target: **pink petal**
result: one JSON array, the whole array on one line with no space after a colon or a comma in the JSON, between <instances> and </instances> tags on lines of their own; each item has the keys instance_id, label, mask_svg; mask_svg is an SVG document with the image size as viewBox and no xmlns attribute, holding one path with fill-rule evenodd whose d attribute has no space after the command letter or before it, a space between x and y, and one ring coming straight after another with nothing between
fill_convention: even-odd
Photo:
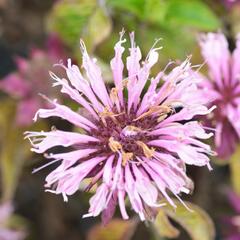
<instances>
[{"instance_id":1,"label":"pink petal","mask_svg":"<svg viewBox=\"0 0 240 240\"><path fill-rule=\"evenodd\" d=\"M117 203L117 192L114 192L114 193L111 198L106 207L103 211L101 217L103 224L104 225L108 224L112 218L115 212L116 207Z\"/></svg>"},{"instance_id":2,"label":"pink petal","mask_svg":"<svg viewBox=\"0 0 240 240\"><path fill-rule=\"evenodd\" d=\"M123 73L124 65L122 61L122 55L125 49L122 47L122 43L126 42L126 39L123 39L123 36L124 32L121 32L120 34L120 38L119 42L117 42L114 48L115 52L115 56L114 57L111 61L110 63L113 75L113 79L116 87L118 91L118 95L121 103L123 106L123 96L122 87Z\"/></svg>"},{"instance_id":3,"label":"pink petal","mask_svg":"<svg viewBox=\"0 0 240 240\"><path fill-rule=\"evenodd\" d=\"M86 161L76 166L71 167L67 169L64 169L65 165L61 165L52 172L46 177L46 187L50 187L52 185L57 182L57 186L55 191L47 190L56 194L60 194L71 195L75 193L79 188L81 182L89 173L95 166L105 159L104 157L97 157Z\"/></svg>"},{"instance_id":4,"label":"pink petal","mask_svg":"<svg viewBox=\"0 0 240 240\"><path fill-rule=\"evenodd\" d=\"M112 104L110 98L103 80L101 75L101 70L98 65L97 67L96 60L97 59L91 59L88 54L84 43L82 42L84 41L80 41L81 48L83 56L83 67L85 70L93 90L105 106L111 107Z\"/></svg>"},{"instance_id":5,"label":"pink petal","mask_svg":"<svg viewBox=\"0 0 240 240\"><path fill-rule=\"evenodd\" d=\"M33 147L31 150L37 153L42 153L51 148L57 146L61 146L68 147L75 144L85 143L94 142L100 142L97 138L82 134L71 132L67 132L58 130L54 130L50 132L26 132L26 137L24 138L28 138L30 140Z\"/></svg>"},{"instance_id":6,"label":"pink petal","mask_svg":"<svg viewBox=\"0 0 240 240\"><path fill-rule=\"evenodd\" d=\"M232 80L233 84L240 81L240 58L239 60L240 52L240 33L237 38L236 45L236 47L232 55L232 65L233 63L232 70Z\"/></svg>"},{"instance_id":7,"label":"pink petal","mask_svg":"<svg viewBox=\"0 0 240 240\"><path fill-rule=\"evenodd\" d=\"M50 72L50 76L56 81L53 85L54 86L61 86L61 91L62 93L66 93L68 95L74 100L81 105L87 110L97 119L99 119L98 115L96 113L87 101L80 95L76 89L74 89L71 87L66 79L61 79L56 75L54 73Z\"/></svg>"},{"instance_id":8,"label":"pink petal","mask_svg":"<svg viewBox=\"0 0 240 240\"><path fill-rule=\"evenodd\" d=\"M133 166L133 171L135 175L136 179L136 184L135 182L136 189L138 193L146 204L152 207L156 207L158 206L157 202L158 192L157 190L147 177L144 177L134 163Z\"/></svg>"},{"instance_id":9,"label":"pink petal","mask_svg":"<svg viewBox=\"0 0 240 240\"><path fill-rule=\"evenodd\" d=\"M233 207L234 207L235 211L237 211L237 213L240 213L240 196L235 193L236 192L229 191L228 194L228 198Z\"/></svg>"},{"instance_id":10,"label":"pink petal","mask_svg":"<svg viewBox=\"0 0 240 240\"><path fill-rule=\"evenodd\" d=\"M212 79L216 82L219 87L219 88L223 88L223 84L229 84L231 80L230 77L229 71L230 57L230 53L228 49L228 44L227 40L223 34L221 33L209 33L201 36L200 41L200 45L202 49L202 54L206 62L207 62L212 75Z\"/></svg>"},{"instance_id":11,"label":"pink petal","mask_svg":"<svg viewBox=\"0 0 240 240\"><path fill-rule=\"evenodd\" d=\"M218 123L217 125L215 137L215 141L216 151L219 157L223 159L228 159L234 152L236 148L237 143L239 139L238 135L237 134L231 125L228 121L226 121L222 123Z\"/></svg>"},{"instance_id":12,"label":"pink petal","mask_svg":"<svg viewBox=\"0 0 240 240\"><path fill-rule=\"evenodd\" d=\"M58 104L56 101L52 101L48 99L53 106L54 104L54 108L52 109L39 109L36 113L34 119L35 122L37 119L37 117L43 118L54 117L59 117L68 121L75 125L84 129L88 131L92 128L96 129L97 128L96 125L87 119L83 117L79 114L75 112L74 112L69 108L63 105Z\"/></svg>"},{"instance_id":13,"label":"pink petal","mask_svg":"<svg viewBox=\"0 0 240 240\"><path fill-rule=\"evenodd\" d=\"M90 206L89 213L84 215L83 218L85 217L89 217L93 216L93 217L97 216L107 207L106 204L106 197L107 199L108 190L105 184L103 184L98 187L96 192L94 196L90 199Z\"/></svg>"},{"instance_id":14,"label":"pink petal","mask_svg":"<svg viewBox=\"0 0 240 240\"><path fill-rule=\"evenodd\" d=\"M70 59L68 59L68 67L66 68L66 72L69 79L72 85L80 92L85 94L89 100L90 101L91 101L94 106L94 108L98 110L99 111L103 110L103 106L102 105L97 99L94 93L93 92L91 87L89 83L82 75L79 69L76 65L72 65Z\"/></svg>"},{"instance_id":15,"label":"pink petal","mask_svg":"<svg viewBox=\"0 0 240 240\"><path fill-rule=\"evenodd\" d=\"M0 81L0 90L1 90L7 93L13 97L15 97L19 98L24 97L29 93L30 89L30 87L26 80L16 73L15 73L7 75L3 80Z\"/></svg>"},{"instance_id":16,"label":"pink petal","mask_svg":"<svg viewBox=\"0 0 240 240\"><path fill-rule=\"evenodd\" d=\"M48 54L52 60L52 61L56 62L64 58L65 53L64 49L64 45L58 35L53 33L49 35L47 39L47 44Z\"/></svg>"},{"instance_id":17,"label":"pink petal","mask_svg":"<svg viewBox=\"0 0 240 240\"><path fill-rule=\"evenodd\" d=\"M40 101L36 98L30 98L23 100L18 103L17 108L16 117L16 121L17 125L21 126L25 126L30 125L33 123L33 117L37 110L41 105Z\"/></svg>"}]
</instances>

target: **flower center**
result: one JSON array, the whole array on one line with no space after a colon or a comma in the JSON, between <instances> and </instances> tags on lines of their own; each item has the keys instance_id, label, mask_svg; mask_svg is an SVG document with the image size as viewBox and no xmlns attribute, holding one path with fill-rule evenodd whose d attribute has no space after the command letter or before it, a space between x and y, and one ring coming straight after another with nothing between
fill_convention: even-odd
<instances>
[{"instance_id":1,"label":"flower center","mask_svg":"<svg viewBox=\"0 0 240 240\"><path fill-rule=\"evenodd\" d=\"M234 92L234 88L237 86L224 86L224 90L216 88L220 92L221 96L221 99L218 99L212 104L217 106L216 111L215 109L214 113L217 119L222 119L226 118L227 113L226 109L229 104L235 106L233 107L237 107L235 102L234 100L238 97L240 96Z\"/></svg>"},{"instance_id":2,"label":"flower center","mask_svg":"<svg viewBox=\"0 0 240 240\"><path fill-rule=\"evenodd\" d=\"M101 139L99 146L103 149L105 153L108 152L109 154L121 152L122 154L123 160L122 164L125 165L127 161L133 160L138 162L137 157L143 156L148 158L152 157L154 153L154 149L147 146L147 142L154 139L155 137L149 135L148 131L159 122L159 115L154 116L149 114L139 118L133 111L129 113L125 113L124 111L120 113L111 112L110 110L106 109L101 113L99 113L100 119L97 123L98 129L92 130L92 134L97 137Z\"/></svg>"},{"instance_id":3,"label":"flower center","mask_svg":"<svg viewBox=\"0 0 240 240\"><path fill-rule=\"evenodd\" d=\"M234 94L234 88L230 86L225 86L224 91L222 91L223 101L225 104L231 103L235 97Z\"/></svg>"}]
</instances>

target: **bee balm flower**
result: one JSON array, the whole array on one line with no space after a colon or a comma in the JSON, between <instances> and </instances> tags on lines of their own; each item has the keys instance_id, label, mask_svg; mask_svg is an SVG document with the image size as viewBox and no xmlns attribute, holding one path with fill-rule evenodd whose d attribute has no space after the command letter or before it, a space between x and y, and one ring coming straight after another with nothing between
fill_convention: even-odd
<instances>
[{"instance_id":1,"label":"bee balm flower","mask_svg":"<svg viewBox=\"0 0 240 240\"><path fill-rule=\"evenodd\" d=\"M192 186L192 181L186 176L185 164L200 166L206 165L210 168L208 154L212 154L211 148L200 140L210 138L212 133L206 133L204 129L193 117L197 115L205 115L212 111L204 105L205 100L196 86L197 80L190 72L191 67L188 59L180 65L176 67L167 75L160 71L156 77L150 78L150 71L152 67L158 60L158 48L152 48L144 61L140 65L141 51L134 41L134 33L130 34L131 44L126 62L127 79L123 77L124 67L122 56L125 48L121 45L126 41L121 33L119 42L115 46L115 55L111 62L111 67L115 86L111 90L105 86L101 72L95 59L90 58L82 41L80 45L83 57L83 67L85 74L84 76L77 66L72 64L70 59L65 67L68 79L62 79L51 73L55 86L61 86L61 92L66 94L84 108L86 113L81 115L66 106L58 104L56 100L51 101L53 108L49 109L40 109L36 114L34 119L51 117L56 116L67 120L74 125L84 130L84 133L63 131L55 129L49 132L27 132L26 136L31 142L33 151L43 153L55 146L63 146L67 150L63 153L50 153L46 157L62 163L46 177L46 186L51 193L62 194L65 201L78 190L81 182L88 177L92 179L86 190L97 184L97 191L90 200L90 207L88 213L83 217L98 216L102 211L104 220L111 218L118 203L123 219L129 218L125 205L125 198L129 198L133 210L144 220L152 208L161 206L164 197L172 206L176 207L169 194L172 194L179 198L180 193L190 193ZM146 82L149 81L149 87L145 90ZM162 86L157 85L162 82Z\"/></svg>"},{"instance_id":2,"label":"bee balm flower","mask_svg":"<svg viewBox=\"0 0 240 240\"><path fill-rule=\"evenodd\" d=\"M230 191L228 191L228 199L235 212L235 216L224 216L223 221L224 219L224 224L227 224L228 227L225 236L226 234L225 239L228 240L236 240L240 239L240 196L234 192Z\"/></svg>"},{"instance_id":3,"label":"bee balm flower","mask_svg":"<svg viewBox=\"0 0 240 240\"><path fill-rule=\"evenodd\" d=\"M239 4L240 2L239 0L223 0L224 5L228 8L230 8L237 4Z\"/></svg>"},{"instance_id":4,"label":"bee balm flower","mask_svg":"<svg viewBox=\"0 0 240 240\"><path fill-rule=\"evenodd\" d=\"M38 49L34 49L31 51L30 58L26 59L21 57L16 57L15 59L17 67L17 71L12 73L8 74L4 79L0 80L0 90L6 93L13 98L17 100L16 118L16 122L17 126L25 127L32 124L32 119L36 111L41 107L47 107L45 102L38 98L39 91L49 92L47 93L52 96L56 96L55 92L52 89L48 81L49 77L46 70L54 64L59 58L63 56L63 47L60 41L57 36L53 35L48 39L47 43L48 47L46 51ZM59 70L59 74L63 73Z\"/></svg>"},{"instance_id":5,"label":"bee balm flower","mask_svg":"<svg viewBox=\"0 0 240 240\"><path fill-rule=\"evenodd\" d=\"M228 46L227 40L223 34L219 33L210 33L206 35L202 35L200 39L200 45L202 50L202 54L209 68L209 78L204 80L201 84L206 95L205 97L209 99L213 104L217 106L216 110L212 113L211 123L212 127L216 128L215 141L216 149L218 156L224 159L229 158L234 151L237 143L239 142L240 132L240 59L239 61L240 53L240 38L238 38L235 51L231 55Z\"/></svg>"}]
</instances>

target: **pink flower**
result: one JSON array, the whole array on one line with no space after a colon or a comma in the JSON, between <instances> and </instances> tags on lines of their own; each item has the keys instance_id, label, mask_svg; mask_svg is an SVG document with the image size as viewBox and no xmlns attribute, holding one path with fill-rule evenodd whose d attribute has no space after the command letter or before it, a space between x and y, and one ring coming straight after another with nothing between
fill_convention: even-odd
<instances>
[{"instance_id":1,"label":"pink flower","mask_svg":"<svg viewBox=\"0 0 240 240\"><path fill-rule=\"evenodd\" d=\"M228 46L228 42L224 35L220 33L210 33L201 36L200 43L202 54L208 66L209 70L208 78L203 80L202 85L205 96L212 103L217 106L210 119L210 123L212 127L216 128L215 141L216 150L219 157L225 159L229 158L234 151L237 143L239 142L240 132L240 78L240 39L239 37L236 43L236 48L231 55Z\"/></svg>"},{"instance_id":2,"label":"pink flower","mask_svg":"<svg viewBox=\"0 0 240 240\"><path fill-rule=\"evenodd\" d=\"M46 103L38 98L38 93L44 92L50 95L54 94L49 83L49 76L46 70L50 68L63 54L63 47L61 43L57 37L54 35L49 37L48 42L48 51L45 51L37 49L33 49L30 55L30 59L26 59L21 57L16 57L17 71L8 75L2 80L0 82L0 89L8 94L13 98L18 100L16 118L16 123L20 126L25 126L31 124L35 113L40 107L47 107Z\"/></svg>"},{"instance_id":3,"label":"pink flower","mask_svg":"<svg viewBox=\"0 0 240 240\"><path fill-rule=\"evenodd\" d=\"M230 8L234 6L235 4L239 4L240 2L239 0L223 0L224 5L228 8Z\"/></svg>"},{"instance_id":4,"label":"pink flower","mask_svg":"<svg viewBox=\"0 0 240 240\"><path fill-rule=\"evenodd\" d=\"M230 203L234 209L237 215L230 217L225 217L225 221L229 226L228 237L226 237L226 240L239 240L240 238L240 196L235 193L236 192L229 191L228 194L228 198Z\"/></svg>"},{"instance_id":5,"label":"pink flower","mask_svg":"<svg viewBox=\"0 0 240 240\"><path fill-rule=\"evenodd\" d=\"M81 41L82 60L84 73L69 60L65 69L69 79L63 79L51 73L54 82L53 86L61 86L61 92L66 94L86 110L84 114L80 114L57 102L49 100L52 105L52 109L39 109L34 118L60 117L85 131L78 132L69 132L53 129L49 132L26 132L26 136L31 142L33 152L43 153L56 146L65 147L65 153L50 153L45 156L54 160L44 166L59 161L60 165L46 177L46 191L62 195L65 201L79 189L80 184L84 179L93 178L86 190L97 184L98 186L95 194L90 200L90 207L88 212L84 217L98 216L102 211L104 221L110 220L115 210L115 206L119 205L123 219L129 218L125 205L125 200L127 196L134 211L139 214L141 220L145 220L154 208L162 206L162 200L166 199L172 206L176 207L169 194L174 195L178 198L181 193L190 193L193 186L192 181L187 177L185 165L207 166L211 169L207 154L213 154L209 146L200 140L211 138L212 133L206 133L203 127L193 117L210 113L214 107L209 109L204 105L205 101L197 87L198 78L191 74L191 65L188 59L167 74L160 72L154 77L150 77L150 70L158 61L158 48L152 48L143 61L140 49L134 42L134 33L130 34L131 44L125 70L122 57L125 48L121 45L126 41L121 33L119 42L115 46L115 56L110 62L115 86L109 90L105 85L101 71L95 60L89 56L83 42ZM126 70L128 78L122 77ZM149 88L145 88L149 80Z\"/></svg>"},{"instance_id":6,"label":"pink flower","mask_svg":"<svg viewBox=\"0 0 240 240\"><path fill-rule=\"evenodd\" d=\"M3 240L20 240L24 239L26 234L23 231L17 230L12 229L7 226L8 225L7 222L13 211L13 207L12 207L11 203L7 202L1 205L0 206L0 239Z\"/></svg>"}]
</instances>

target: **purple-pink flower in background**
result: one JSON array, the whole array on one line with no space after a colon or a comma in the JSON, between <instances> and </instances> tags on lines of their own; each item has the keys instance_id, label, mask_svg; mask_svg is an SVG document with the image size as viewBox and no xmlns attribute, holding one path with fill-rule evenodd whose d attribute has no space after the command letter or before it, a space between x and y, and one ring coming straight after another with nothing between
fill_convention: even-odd
<instances>
[{"instance_id":1,"label":"purple-pink flower in background","mask_svg":"<svg viewBox=\"0 0 240 240\"><path fill-rule=\"evenodd\" d=\"M0 205L0 239L3 240L20 240L24 239L26 235L24 231L21 230L17 230L10 228L8 222L10 217L13 212L13 207L11 203L9 202L7 202Z\"/></svg>"},{"instance_id":2,"label":"purple-pink flower in background","mask_svg":"<svg viewBox=\"0 0 240 240\"><path fill-rule=\"evenodd\" d=\"M205 115L211 112L214 107L209 109L205 106L206 100L197 87L199 79L192 74L191 65L188 59L167 74L160 72L153 78L150 74L151 69L158 61L158 48L152 48L145 59L142 59L141 51L134 41L134 33L130 34L131 44L126 62L126 70L122 59L124 50L123 43L126 41L121 33L119 42L115 45L115 55L110 63L115 86L110 89L104 84L104 77L95 59L89 56L83 42L81 40L82 62L82 71L69 60L67 66L63 66L69 79L60 78L51 72L54 82L53 86L61 86L61 92L67 94L85 110L80 112L75 112L68 107L60 104L55 100L47 100L53 104L51 109L40 109L36 114L34 119L40 118L59 117L82 129L81 132L70 132L54 129L48 132L25 132L32 145L32 151L39 153L49 152L45 156L53 160L45 165L46 166L59 161L59 166L46 177L46 191L62 195L65 201L78 190L82 180L91 178L91 183L86 187L87 191L97 184L97 190L90 200L90 207L88 212L84 217L97 216L102 212L103 221L107 222L113 215L117 204L124 219L129 219L125 204L127 196L134 211L139 214L141 220L145 220L154 208L161 206L164 198L174 207L176 206L169 195L174 195L181 201L179 197L181 193L189 194L193 187L192 181L186 175L186 165L206 166L210 169L208 154L214 154L208 145L201 141L209 138L214 134L205 132L204 127L197 121L192 119L198 115ZM61 146L65 149L64 153L50 153L49 150L56 146ZM125 70L128 77L123 78ZM149 80L149 87L145 88Z\"/></svg>"},{"instance_id":3,"label":"purple-pink flower in background","mask_svg":"<svg viewBox=\"0 0 240 240\"><path fill-rule=\"evenodd\" d=\"M209 69L209 73L207 78L203 77L203 80L201 84L203 88L203 92L212 104L216 105L217 107L210 116L211 116L208 121L212 127L216 128L215 141L216 150L219 157L225 159L229 158L234 151L239 140L240 134L240 38L237 39L236 43L236 47L232 54L230 53L227 40L222 33L209 33L200 37L200 44L203 56Z\"/></svg>"},{"instance_id":4,"label":"purple-pink flower in background","mask_svg":"<svg viewBox=\"0 0 240 240\"><path fill-rule=\"evenodd\" d=\"M230 224L228 230L228 235L226 238L226 240L239 240L240 238L240 196L235 193L236 192L229 191L228 196L229 201L232 206L234 209L237 215L230 217L225 218L225 223L227 219L227 223Z\"/></svg>"},{"instance_id":5,"label":"purple-pink flower in background","mask_svg":"<svg viewBox=\"0 0 240 240\"><path fill-rule=\"evenodd\" d=\"M49 75L47 70L53 66L59 59L63 58L63 46L60 40L54 35L49 37L47 44L47 50L32 49L29 59L27 59L20 57L16 57L15 59L17 67L17 71L9 74L5 78L0 81L0 89L8 94L13 98L18 100L16 116L16 123L20 126L24 126L32 124L32 120L36 111L41 107L47 107L46 102L38 98L38 93L44 92L53 97L54 93L49 82Z\"/></svg>"},{"instance_id":6,"label":"purple-pink flower in background","mask_svg":"<svg viewBox=\"0 0 240 240\"><path fill-rule=\"evenodd\" d=\"M234 6L235 4L239 4L240 2L240 0L223 0L224 5L228 8L230 8Z\"/></svg>"}]
</instances>

